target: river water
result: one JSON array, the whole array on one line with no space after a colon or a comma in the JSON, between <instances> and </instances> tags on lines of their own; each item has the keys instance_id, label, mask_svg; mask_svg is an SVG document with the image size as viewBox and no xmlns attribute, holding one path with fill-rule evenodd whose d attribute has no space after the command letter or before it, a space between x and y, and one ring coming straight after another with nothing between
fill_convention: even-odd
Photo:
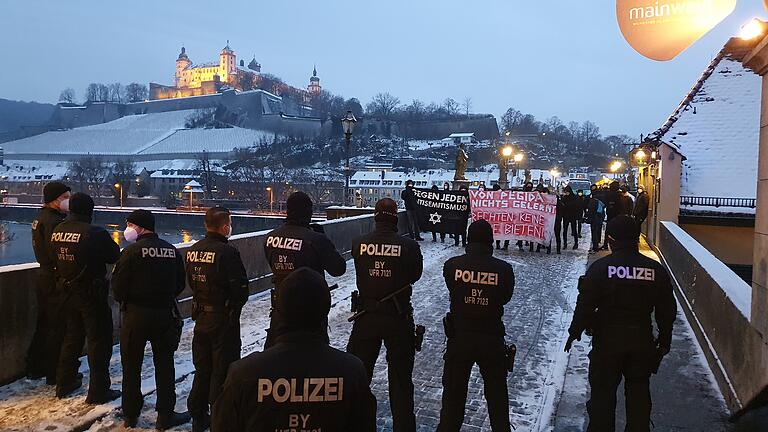
<instances>
[{"instance_id":1,"label":"river water","mask_svg":"<svg viewBox=\"0 0 768 432\"><path fill-rule=\"evenodd\" d=\"M0 243L0 266L35 262L35 256L32 248L31 235L31 224L27 223L13 222L0 220L6 226L13 237L11 241L4 243ZM204 229L196 230L177 229L179 230L161 230L157 233L165 240L175 244L199 239L205 236ZM105 227L111 234L114 240L123 248L126 244L121 233L124 227L119 227L115 225L109 225Z\"/></svg>"}]
</instances>

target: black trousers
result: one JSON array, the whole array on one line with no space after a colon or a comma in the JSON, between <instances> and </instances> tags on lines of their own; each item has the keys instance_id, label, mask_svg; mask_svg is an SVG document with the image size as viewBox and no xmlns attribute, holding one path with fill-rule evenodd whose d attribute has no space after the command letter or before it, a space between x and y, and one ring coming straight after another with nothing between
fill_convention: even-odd
<instances>
[{"instance_id":1,"label":"black trousers","mask_svg":"<svg viewBox=\"0 0 768 432\"><path fill-rule=\"evenodd\" d=\"M207 414L220 393L226 377L230 364L240 359L241 350L240 325L232 325L227 314L200 312L196 319L192 344L192 351L195 373L192 387L187 401L188 411L195 418L201 417Z\"/></svg>"},{"instance_id":2,"label":"black trousers","mask_svg":"<svg viewBox=\"0 0 768 432\"><path fill-rule=\"evenodd\" d=\"M421 233L420 227L419 226L417 212L414 210L407 210L406 213L408 224L409 236L413 239L419 238Z\"/></svg>"},{"instance_id":3,"label":"black trousers","mask_svg":"<svg viewBox=\"0 0 768 432\"><path fill-rule=\"evenodd\" d=\"M412 316L408 315L383 314L370 312L362 316L355 321L347 348L348 352L358 357L365 365L368 375L369 385L372 378L376 361L378 357L383 342L386 348L386 358L388 365L389 397L393 421L393 432L415 432L416 424L414 409L414 390L412 375L414 366L415 348L414 322Z\"/></svg>"},{"instance_id":4,"label":"black trousers","mask_svg":"<svg viewBox=\"0 0 768 432\"><path fill-rule=\"evenodd\" d=\"M121 358L123 371L122 396L122 407L124 415L129 418L138 417L143 406L143 396L141 392L141 374L146 344L151 343L157 393L156 411L160 413L169 413L173 411L176 403L174 353L178 349L181 331L171 309L155 309L128 304L124 311L120 339Z\"/></svg>"},{"instance_id":5,"label":"black trousers","mask_svg":"<svg viewBox=\"0 0 768 432\"><path fill-rule=\"evenodd\" d=\"M464 333L458 332L456 336L449 338L444 359L442 407L437 432L460 432L464 417L469 380L473 365L477 362L483 380L485 397L487 402L492 432L507 432L511 430L509 419L509 402L507 384L508 364L506 358L504 336L492 336L473 333Z\"/></svg>"},{"instance_id":6,"label":"black trousers","mask_svg":"<svg viewBox=\"0 0 768 432\"><path fill-rule=\"evenodd\" d=\"M589 418L588 432L613 432L615 428L615 413L617 401L616 391L623 377L624 380L627 422L625 432L648 432L650 428L651 399L649 385L649 380L654 361L655 351L653 346L651 342L643 346L637 347L615 344L616 349L608 349L597 346L590 352L589 381L592 395L587 403L587 410Z\"/></svg>"},{"instance_id":7,"label":"black trousers","mask_svg":"<svg viewBox=\"0 0 768 432\"><path fill-rule=\"evenodd\" d=\"M273 309L270 314L270 327L267 331L267 337L263 349L265 350L271 347L275 344L278 337L286 332L286 325L285 320L277 310ZM323 328L326 328L325 337L325 341L329 343L329 339L327 331L328 325L327 318L324 318Z\"/></svg>"},{"instance_id":8,"label":"black trousers","mask_svg":"<svg viewBox=\"0 0 768 432\"><path fill-rule=\"evenodd\" d=\"M591 228L592 249L596 251L600 249L601 243L603 223L602 218L598 221L594 221L590 224Z\"/></svg>"},{"instance_id":9,"label":"black trousers","mask_svg":"<svg viewBox=\"0 0 768 432\"><path fill-rule=\"evenodd\" d=\"M50 383L56 381L56 371L60 354L63 335L63 327L61 309L61 296L56 290L55 276L52 270L46 270L41 268L38 274L36 283L37 311L36 329L31 343L27 353L27 373L33 375L44 375Z\"/></svg>"},{"instance_id":10,"label":"black trousers","mask_svg":"<svg viewBox=\"0 0 768 432\"><path fill-rule=\"evenodd\" d=\"M87 341L87 356L90 373L90 379L88 393L88 398L95 399L100 399L104 397L111 384L109 372L109 364L112 352L112 336L113 330L112 313L107 301L107 284L102 281L97 286L84 289L80 287L72 288L73 292L62 294L64 301L62 308L62 312L65 323L65 333L62 343L57 370L56 382L59 387L65 386L74 381L80 364L79 358L83 351L85 342Z\"/></svg>"},{"instance_id":11,"label":"black trousers","mask_svg":"<svg viewBox=\"0 0 768 432\"><path fill-rule=\"evenodd\" d=\"M563 236L563 241L567 246L567 241L568 231L570 227L571 232L571 236L573 237L575 243L578 243L579 229L580 222L576 219L564 219Z\"/></svg>"}]
</instances>

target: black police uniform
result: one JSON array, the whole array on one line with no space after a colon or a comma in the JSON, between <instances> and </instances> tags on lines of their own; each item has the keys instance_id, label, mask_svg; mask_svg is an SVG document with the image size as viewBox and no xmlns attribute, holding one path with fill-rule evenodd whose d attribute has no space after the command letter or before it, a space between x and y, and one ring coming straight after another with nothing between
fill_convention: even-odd
<instances>
[{"instance_id":1,"label":"black police uniform","mask_svg":"<svg viewBox=\"0 0 768 432\"><path fill-rule=\"evenodd\" d=\"M61 329L61 297L56 289L55 276L55 263L50 253L50 241L53 230L65 219L66 215L53 208L43 207L32 224L32 244L36 259L40 266L36 281L37 311L37 322L35 332L27 354L27 362L28 374L46 376L49 383L55 382L57 364L61 347L62 334Z\"/></svg>"},{"instance_id":2,"label":"black police uniform","mask_svg":"<svg viewBox=\"0 0 768 432\"><path fill-rule=\"evenodd\" d=\"M57 371L57 393L77 380L78 359L82 352L87 337L87 354L90 373L90 382L87 401L101 401L108 395L110 388L109 362L112 354L112 334L113 330L112 313L108 303L108 288L106 278L106 264L116 263L121 251L105 229L90 224L90 217L72 213L68 218L56 227L51 235L50 252L56 269L57 285L62 301L62 308L65 330Z\"/></svg>"},{"instance_id":3,"label":"black police uniform","mask_svg":"<svg viewBox=\"0 0 768 432\"><path fill-rule=\"evenodd\" d=\"M275 346L263 352L256 352L232 364L224 387L213 408L211 431L226 432L323 431L346 432L372 432L376 430L376 402L367 384L366 372L360 360L353 356L329 347L321 334L302 332L289 332L277 337Z\"/></svg>"},{"instance_id":4,"label":"black police uniform","mask_svg":"<svg viewBox=\"0 0 768 432\"><path fill-rule=\"evenodd\" d=\"M239 319L241 310L248 297L248 278L240 254L236 248L228 244L228 239L219 233L208 232L205 238L194 244L186 253L188 281L193 293L193 315L195 326L192 346L195 374L192 388L187 403L190 414L196 419L206 417L209 412L209 404L213 405L221 390L230 364L240 358L241 344Z\"/></svg>"},{"instance_id":5,"label":"black police uniform","mask_svg":"<svg viewBox=\"0 0 768 432\"><path fill-rule=\"evenodd\" d=\"M146 343L151 343L157 388L156 410L164 415L172 413L176 403L174 353L179 345L182 321L176 306L176 297L185 287L183 258L174 246L158 237L156 233L146 233L138 237L137 241L124 249L113 272L112 283L115 300L121 303L122 323L120 338L121 359L123 371L123 386L122 409L126 418L137 418L143 406L143 397L141 391L141 373Z\"/></svg>"},{"instance_id":6,"label":"black police uniform","mask_svg":"<svg viewBox=\"0 0 768 432\"><path fill-rule=\"evenodd\" d=\"M285 277L295 269L303 267L308 267L324 275L325 270L334 277L343 275L346 270L346 262L330 240L322 233L314 230L304 223L288 220L285 224L269 233L265 241L264 251L273 273L273 280L276 288ZM270 327L265 345L265 349L273 345L276 337L283 331L284 324L279 310L278 311L273 300ZM279 297L279 289L275 288L275 295Z\"/></svg>"},{"instance_id":7,"label":"black police uniform","mask_svg":"<svg viewBox=\"0 0 768 432\"><path fill-rule=\"evenodd\" d=\"M444 276L450 295L450 313L446 330L448 341L444 361L442 405L438 432L459 431L463 422L469 381L472 367L477 362L483 379L485 397L487 402L492 431L510 431L509 416L509 402L507 384L508 363L504 338L505 330L502 320L505 305L512 297L515 281L513 267L506 262L493 257L492 244L474 243L467 245L467 254L449 259L444 266Z\"/></svg>"},{"instance_id":8,"label":"black police uniform","mask_svg":"<svg viewBox=\"0 0 768 432\"><path fill-rule=\"evenodd\" d=\"M347 350L362 360L366 368L369 382L372 378L375 364L383 341L387 352L390 406L392 411L394 431L416 431L412 375L415 352L415 332L411 302L412 289L408 287L405 291L382 303L379 300L419 280L423 269L423 258L417 241L398 235L395 223L376 222L376 229L371 233L353 240L352 249L360 295L359 309L366 311L354 323Z\"/></svg>"},{"instance_id":9,"label":"black police uniform","mask_svg":"<svg viewBox=\"0 0 768 432\"><path fill-rule=\"evenodd\" d=\"M613 253L595 262L588 270L581 284L573 320L569 330L571 337L578 339L583 331L591 329L593 334L589 373L591 396L587 406L590 419L588 431L594 432L613 431L615 426L616 391L623 375L625 382L627 421L626 432L648 431L651 408L649 377L671 345L672 328L676 313L676 305L669 276L664 268L657 262L639 253L636 245L623 247L612 245ZM654 339L651 320L653 312L659 331L658 340Z\"/></svg>"}]
</instances>

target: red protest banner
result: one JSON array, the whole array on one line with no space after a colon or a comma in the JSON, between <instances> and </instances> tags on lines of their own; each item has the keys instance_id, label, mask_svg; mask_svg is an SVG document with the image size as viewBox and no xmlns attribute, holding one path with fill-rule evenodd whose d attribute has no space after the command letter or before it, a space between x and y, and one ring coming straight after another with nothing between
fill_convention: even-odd
<instances>
[{"instance_id":1,"label":"red protest banner","mask_svg":"<svg viewBox=\"0 0 768 432\"><path fill-rule=\"evenodd\" d=\"M483 219L489 222L494 230L494 238L498 240L521 240L544 244L549 243L553 236L556 210L556 196L535 192L503 191L487 191L469 190L470 199L471 215L473 221Z\"/></svg>"}]
</instances>

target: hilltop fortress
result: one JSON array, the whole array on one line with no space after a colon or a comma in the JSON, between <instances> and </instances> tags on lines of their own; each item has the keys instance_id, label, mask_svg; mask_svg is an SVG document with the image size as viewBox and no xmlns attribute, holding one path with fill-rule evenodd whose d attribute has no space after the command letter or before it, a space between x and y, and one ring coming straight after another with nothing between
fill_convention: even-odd
<instances>
[{"instance_id":1,"label":"hilltop fortress","mask_svg":"<svg viewBox=\"0 0 768 432\"><path fill-rule=\"evenodd\" d=\"M315 67L306 90L290 86L284 83L267 80L261 76L261 66L254 57L246 67L244 60L237 61L237 55L228 44L220 52L218 62L211 62L194 65L183 46L176 61L174 86L168 86L156 83L149 83L150 100L180 98L213 94L219 93L227 87L241 91L246 91L259 88L279 96L289 95L301 103L309 103L314 95L319 94L322 89Z\"/></svg>"}]
</instances>

